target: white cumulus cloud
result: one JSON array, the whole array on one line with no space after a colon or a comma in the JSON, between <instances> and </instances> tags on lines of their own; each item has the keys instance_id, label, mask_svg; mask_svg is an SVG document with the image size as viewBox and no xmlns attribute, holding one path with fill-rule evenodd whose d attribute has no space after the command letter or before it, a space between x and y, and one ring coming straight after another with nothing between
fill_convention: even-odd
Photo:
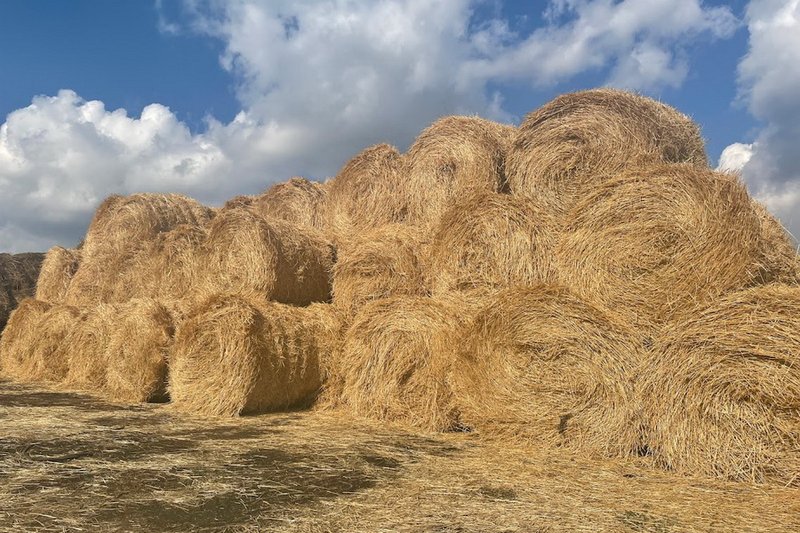
<instances>
[{"instance_id":1,"label":"white cumulus cloud","mask_svg":"<svg viewBox=\"0 0 800 533\"><path fill-rule=\"evenodd\" d=\"M750 34L748 52L739 64L739 80L741 96L748 105L750 112L765 125L752 145L733 144L724 151L734 154L745 145L751 153L741 167L742 176L753 194L761 200L778 216L793 235L800 236L800 128L800 18L800 0L753 0L748 6L746 19Z\"/></svg>"},{"instance_id":2,"label":"white cumulus cloud","mask_svg":"<svg viewBox=\"0 0 800 533\"><path fill-rule=\"evenodd\" d=\"M157 24L166 36L195 32L221 41L225 49L219 63L230 72L243 110L227 125L210 118L204 132L194 134L167 108L156 103L146 107L137 118L121 110L109 110L99 101L85 101L71 90L34 98L31 105L10 114L0 128L0 250L42 249L55 243L73 245L79 240L96 205L108 194L144 191L170 191L188 194L208 203L219 203L236 194L258 192L273 182L297 175L322 178L334 174L347 159L369 144L388 140L404 149L421 129L443 114L476 114L503 121L514 120L503 108L502 83L519 80L537 86L558 84L586 71L605 73L610 84L644 90L681 85L689 68L688 50L701 39L728 37L738 23L728 8L707 6L699 0L555 0L546 5L546 23L526 35L516 34L511 21L494 18L476 20L475 10L483 0L292 1L284 0L185 0L185 19L169 20L161 13Z\"/></svg>"}]
</instances>

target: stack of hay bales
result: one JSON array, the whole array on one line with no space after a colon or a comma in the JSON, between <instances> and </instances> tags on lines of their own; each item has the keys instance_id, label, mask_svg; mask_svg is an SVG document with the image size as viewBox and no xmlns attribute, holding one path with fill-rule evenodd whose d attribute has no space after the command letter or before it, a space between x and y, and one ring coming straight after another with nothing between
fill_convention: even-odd
<instances>
[{"instance_id":1,"label":"stack of hay bales","mask_svg":"<svg viewBox=\"0 0 800 533\"><path fill-rule=\"evenodd\" d=\"M43 255L36 253L28 253L14 254L0 253L0 333L3 329L10 315L19 302L33 295L36 287L36 281L43 259Z\"/></svg>"},{"instance_id":2,"label":"stack of hay bales","mask_svg":"<svg viewBox=\"0 0 800 533\"><path fill-rule=\"evenodd\" d=\"M131 402L169 399L182 411L213 416L233 416L316 406L428 431L473 430L487 437L607 457L647 455L654 464L667 469L755 481L800 482L800 303L800 261L790 237L764 207L750 198L738 177L709 170L698 126L678 111L646 97L604 88L561 96L526 117L519 129L472 117L445 117L424 130L404 155L385 143L366 148L323 185L295 177L256 196L238 196L214 211L183 197L151 195L109 198L98 210L82 248L50 250L35 299L22 301L0 343L0 371L18 379L50 380Z\"/></svg>"}]
</instances>

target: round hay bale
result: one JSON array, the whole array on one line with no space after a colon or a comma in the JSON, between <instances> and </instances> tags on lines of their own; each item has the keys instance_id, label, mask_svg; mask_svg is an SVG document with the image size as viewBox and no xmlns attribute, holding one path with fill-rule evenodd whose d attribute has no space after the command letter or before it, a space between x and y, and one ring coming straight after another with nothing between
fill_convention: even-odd
<instances>
[{"instance_id":1,"label":"round hay bale","mask_svg":"<svg viewBox=\"0 0 800 533\"><path fill-rule=\"evenodd\" d=\"M515 287L506 289L489 298L459 341L459 349L451 379L462 423L487 436L500 436L539 446L563 447L606 456L626 456L635 450L637 443L631 423L631 372L639 358L630 327L616 316L560 287L543 285L538 287Z\"/></svg>"},{"instance_id":2,"label":"round hay bale","mask_svg":"<svg viewBox=\"0 0 800 533\"><path fill-rule=\"evenodd\" d=\"M474 189L494 192L502 190L505 184L505 158L511 134L516 128L476 117L460 116L449 116L439 119L421 133L409 149L405 157L406 167L404 174L409 200L409 222L424 225L434 225L453 200Z\"/></svg>"},{"instance_id":3,"label":"round hay bale","mask_svg":"<svg viewBox=\"0 0 800 533\"><path fill-rule=\"evenodd\" d=\"M322 230L324 225L320 211L321 206L325 199L327 192L321 183L300 177L294 177L285 182L276 184L255 198L251 206L262 215L276 218L300 226Z\"/></svg>"},{"instance_id":4,"label":"round hay bale","mask_svg":"<svg viewBox=\"0 0 800 533\"><path fill-rule=\"evenodd\" d=\"M180 224L202 225L212 218L213 214L211 209L190 198L176 194L148 194L124 196L115 195L106 199L97 210L86 234L82 251L84 261L98 254L108 255L109 253L124 254L137 250L143 243L153 240L159 233L167 231Z\"/></svg>"},{"instance_id":5,"label":"round hay bale","mask_svg":"<svg viewBox=\"0 0 800 533\"><path fill-rule=\"evenodd\" d=\"M167 371L168 355L173 343L175 328L173 317L167 307L152 299L136 299L116 307L116 319L111 329L104 357L107 362L107 374L104 395L113 400L133 403L165 401L167 397Z\"/></svg>"},{"instance_id":6,"label":"round hay bale","mask_svg":"<svg viewBox=\"0 0 800 533\"><path fill-rule=\"evenodd\" d=\"M60 304L55 304L42 314L41 318L33 325L33 333L28 344L24 348L26 352L26 362L22 369L19 378L28 381L43 381L57 383L64 379L68 371L69 363L67 353L68 347L65 343L69 335L81 321L81 313L76 307Z\"/></svg>"},{"instance_id":7,"label":"round hay bale","mask_svg":"<svg viewBox=\"0 0 800 533\"><path fill-rule=\"evenodd\" d=\"M324 225L334 238L347 236L387 224L405 222L408 208L404 185L400 173L401 157L396 148L387 144L378 144L364 150L349 161L329 183L327 196L323 206Z\"/></svg>"},{"instance_id":8,"label":"round hay bale","mask_svg":"<svg viewBox=\"0 0 800 533\"><path fill-rule=\"evenodd\" d=\"M114 327L118 320L118 307L113 304L101 303L85 311L82 317L63 341L67 351L68 371L63 383L68 387L95 392L100 392L104 390L107 384L107 371L108 367L107 350Z\"/></svg>"},{"instance_id":9,"label":"round hay bale","mask_svg":"<svg viewBox=\"0 0 800 533\"><path fill-rule=\"evenodd\" d=\"M552 252L556 241L555 223L550 215L531 199L486 191L476 191L453 204L442 216L433 238L428 263L431 289L434 294L485 287L504 287L517 284L532 285L548 281L552 276Z\"/></svg>"},{"instance_id":10,"label":"round hay bale","mask_svg":"<svg viewBox=\"0 0 800 533\"><path fill-rule=\"evenodd\" d=\"M226 201L222 208L220 208L218 212L247 207L251 207L256 200L257 196L247 195L238 195Z\"/></svg>"},{"instance_id":11,"label":"round hay bale","mask_svg":"<svg viewBox=\"0 0 800 533\"><path fill-rule=\"evenodd\" d=\"M80 260L80 252L75 249L67 249L56 245L48 251L42 264L36 287L36 298L40 300L55 303L63 302L70 283L78 268Z\"/></svg>"},{"instance_id":12,"label":"round hay bale","mask_svg":"<svg viewBox=\"0 0 800 533\"><path fill-rule=\"evenodd\" d=\"M665 330L654 346L652 356L640 371L639 397L643 410L649 452L659 466L682 473L707 475L752 482L774 481L800 486L800 334L800 288L774 284L730 294Z\"/></svg>"},{"instance_id":13,"label":"round hay bale","mask_svg":"<svg viewBox=\"0 0 800 533\"><path fill-rule=\"evenodd\" d=\"M333 303L350 316L370 301L397 295L418 296L427 295L422 259L426 242L420 229L400 224L390 224L359 234L354 234L351 238L340 241L337 251L337 261L333 269Z\"/></svg>"},{"instance_id":14,"label":"round hay bale","mask_svg":"<svg viewBox=\"0 0 800 533\"><path fill-rule=\"evenodd\" d=\"M327 407L340 407L354 415L406 425L429 431L443 431L459 428L459 422L447 377L454 357L453 339L463 320L462 310L446 301L423 297L397 296L371 302L360 310L345 334L340 351L336 356L326 396Z\"/></svg>"},{"instance_id":15,"label":"round hay bale","mask_svg":"<svg viewBox=\"0 0 800 533\"><path fill-rule=\"evenodd\" d=\"M556 269L561 282L586 298L623 312L630 322L644 330L656 328L699 304L710 301L724 293L771 280L778 266L769 265L759 221L752 208L744 186L728 176L690 165L659 165L626 173L596 188L579 202L567 218L567 223L555 252Z\"/></svg>"},{"instance_id":16,"label":"round hay bale","mask_svg":"<svg viewBox=\"0 0 800 533\"><path fill-rule=\"evenodd\" d=\"M211 223L207 241L201 259L207 293L222 292L253 292L262 297L287 304L306 305L315 301L330 301L330 275L334 260L334 250L331 244L318 233L310 229L302 229L280 220L266 218L248 209L234 209L218 214Z\"/></svg>"},{"instance_id":17,"label":"round hay bale","mask_svg":"<svg viewBox=\"0 0 800 533\"><path fill-rule=\"evenodd\" d=\"M0 370L5 376L17 379L23 379L29 364L29 353L28 348L35 340L38 334L38 325L44 315L53 305L32 298L28 298L21 301L11 314L0 338Z\"/></svg>"},{"instance_id":18,"label":"round hay bale","mask_svg":"<svg viewBox=\"0 0 800 533\"><path fill-rule=\"evenodd\" d=\"M178 328L170 363L170 398L177 409L196 413L219 416L233 416L277 411L306 406L314 399L322 384L321 357L327 357L322 351L330 347L328 305L321 304L303 308L233 295L214 295L198 306Z\"/></svg>"},{"instance_id":19,"label":"round hay bale","mask_svg":"<svg viewBox=\"0 0 800 533\"><path fill-rule=\"evenodd\" d=\"M675 163L690 163L705 167L708 163L699 127L688 117L667 105L639 95L614 89L595 89L561 95L528 115L522 123L508 154L506 170L511 193L537 198L556 214L566 214L585 191L628 168L660 162Z\"/></svg>"}]
</instances>

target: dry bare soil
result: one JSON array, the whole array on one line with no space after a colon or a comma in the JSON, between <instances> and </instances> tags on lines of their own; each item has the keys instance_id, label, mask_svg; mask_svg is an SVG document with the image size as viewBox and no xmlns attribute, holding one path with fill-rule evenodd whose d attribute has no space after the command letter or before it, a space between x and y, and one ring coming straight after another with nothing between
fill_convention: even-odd
<instances>
[{"instance_id":1,"label":"dry bare soil","mask_svg":"<svg viewBox=\"0 0 800 533\"><path fill-rule=\"evenodd\" d=\"M800 490L679 477L650 469L643 461L597 461L555 452L535 452L487 442L472 434L425 435L316 412L302 412L229 420L194 419L172 411L169 405L122 406L107 403L89 396L0 381L0 531L364 531L501 532L609 531L632 532L739 531L800 531Z\"/></svg>"}]
</instances>

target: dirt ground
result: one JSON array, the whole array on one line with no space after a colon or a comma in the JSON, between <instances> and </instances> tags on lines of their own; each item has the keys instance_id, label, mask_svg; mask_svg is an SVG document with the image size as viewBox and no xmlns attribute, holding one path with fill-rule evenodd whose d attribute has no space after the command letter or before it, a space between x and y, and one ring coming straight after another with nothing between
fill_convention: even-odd
<instances>
[{"instance_id":1,"label":"dirt ground","mask_svg":"<svg viewBox=\"0 0 800 533\"><path fill-rule=\"evenodd\" d=\"M349 419L328 413L304 412L226 420L192 419L164 405L127 406L110 404L86 395L0 381L0 531L258 531L301 532L355 531L506 532L605 531L633 532L756 531L800 531L800 490L677 477L634 462L589 460L564 454L508 448L470 434L424 435Z\"/></svg>"}]
</instances>

